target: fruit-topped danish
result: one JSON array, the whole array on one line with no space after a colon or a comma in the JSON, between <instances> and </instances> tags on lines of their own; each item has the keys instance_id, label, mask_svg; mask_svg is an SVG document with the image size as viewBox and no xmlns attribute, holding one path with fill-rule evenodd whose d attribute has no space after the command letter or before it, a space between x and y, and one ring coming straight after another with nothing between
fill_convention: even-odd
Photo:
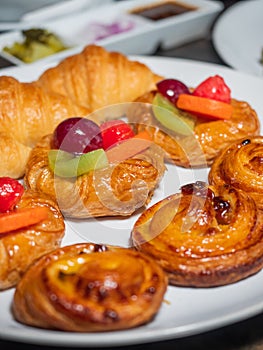
<instances>
[{"instance_id":1,"label":"fruit-topped danish","mask_svg":"<svg viewBox=\"0 0 263 350\"><path fill-rule=\"evenodd\" d=\"M260 126L257 114L247 102L234 99L231 95L231 90L221 75L215 75L207 78L194 88L190 88L182 81L174 79L164 79L156 84L156 89L145 94L135 100L128 114L128 120L136 125L136 131L148 130L154 142L164 149L167 161L183 167L201 167L210 166L214 159L221 150L232 142L246 136L258 135Z\"/></svg>"},{"instance_id":2,"label":"fruit-topped danish","mask_svg":"<svg viewBox=\"0 0 263 350\"><path fill-rule=\"evenodd\" d=\"M55 201L54 201L45 194L30 190L26 190L22 184L16 180L9 177L0 177L0 260L1 264L0 271L0 290L8 289L15 286L28 267L34 260L60 246L65 230L65 226L63 217Z\"/></svg>"},{"instance_id":3,"label":"fruit-topped danish","mask_svg":"<svg viewBox=\"0 0 263 350\"><path fill-rule=\"evenodd\" d=\"M82 218L112 216L128 216L149 202L165 171L163 150L152 141L147 131L140 132L136 135L131 126L121 119L104 121L100 125L87 118L76 117L67 119L58 125L53 133L44 137L32 151L27 166L24 180L29 187L51 195L58 203L60 208L65 216L75 218Z\"/></svg>"},{"instance_id":4,"label":"fruit-topped danish","mask_svg":"<svg viewBox=\"0 0 263 350\"><path fill-rule=\"evenodd\" d=\"M202 182L183 185L181 191L162 200L146 210L139 218L132 229L131 238L135 248L157 259L168 275L170 284L189 287L212 287L233 283L252 275L262 269L263 265L263 215L252 198L246 192L227 185L217 188L209 186Z\"/></svg>"}]
</instances>

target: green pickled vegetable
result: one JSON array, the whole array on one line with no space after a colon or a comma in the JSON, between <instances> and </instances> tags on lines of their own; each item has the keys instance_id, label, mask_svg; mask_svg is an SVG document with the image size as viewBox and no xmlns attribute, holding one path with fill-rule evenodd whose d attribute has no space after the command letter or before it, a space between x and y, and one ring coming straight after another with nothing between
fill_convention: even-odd
<instances>
[{"instance_id":1,"label":"green pickled vegetable","mask_svg":"<svg viewBox=\"0 0 263 350\"><path fill-rule=\"evenodd\" d=\"M57 35L45 29L32 28L27 30L22 31L24 39L22 42L16 42L10 47L7 46L3 48L3 51L19 59L25 63L31 63L43 58L64 50L68 48Z\"/></svg>"}]
</instances>

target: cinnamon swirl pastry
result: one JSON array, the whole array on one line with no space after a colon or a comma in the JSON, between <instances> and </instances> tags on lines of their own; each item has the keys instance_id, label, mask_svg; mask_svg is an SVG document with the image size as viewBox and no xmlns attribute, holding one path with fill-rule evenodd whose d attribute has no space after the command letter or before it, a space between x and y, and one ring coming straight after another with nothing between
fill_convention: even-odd
<instances>
[{"instance_id":1,"label":"cinnamon swirl pastry","mask_svg":"<svg viewBox=\"0 0 263 350\"><path fill-rule=\"evenodd\" d=\"M50 198L47 195L30 190L26 190L17 204L14 210L43 207L47 209L47 217L38 223L31 225L26 225L18 229L7 232L0 235L0 291L15 286L28 267L34 260L60 246L63 237L65 232L65 226L63 217L56 203ZM11 211L8 215L12 215Z\"/></svg>"},{"instance_id":2,"label":"cinnamon swirl pastry","mask_svg":"<svg viewBox=\"0 0 263 350\"><path fill-rule=\"evenodd\" d=\"M208 178L210 183L215 186L219 186L225 183L230 185L236 188L241 189L252 196L259 207L263 209L263 136L256 136L254 137L247 137L233 143L222 151L215 160L210 170Z\"/></svg>"},{"instance_id":3,"label":"cinnamon swirl pastry","mask_svg":"<svg viewBox=\"0 0 263 350\"><path fill-rule=\"evenodd\" d=\"M210 287L224 285L236 282L258 272L263 267L263 217L255 202L247 193L229 186L225 186L216 189L201 182L183 186L181 192L170 196L147 209L139 218L135 224L131 233L131 239L137 249L158 260L168 275L170 284L189 287Z\"/></svg>"},{"instance_id":4,"label":"cinnamon swirl pastry","mask_svg":"<svg viewBox=\"0 0 263 350\"><path fill-rule=\"evenodd\" d=\"M42 328L79 332L88 332L111 331L135 327L151 321L160 308L167 285L167 278L161 267L149 257L139 252L130 249L87 243L76 244L60 248L42 257L30 267L18 285L16 289L13 301L13 313L16 320L25 324Z\"/></svg>"},{"instance_id":5,"label":"cinnamon swirl pastry","mask_svg":"<svg viewBox=\"0 0 263 350\"><path fill-rule=\"evenodd\" d=\"M161 124L156 118L153 112L153 100L158 90L154 90L147 93L136 99L130 109L128 116L129 122L133 124L136 131L147 130L156 144L162 147L165 152L165 159L169 162L186 168L193 167L201 167L210 166L218 153L232 142L246 136L249 137L258 134L260 125L258 117L255 111L247 102L231 99L231 104L233 108L233 112L230 119L210 119L197 117L193 119L194 124L193 131L186 135L177 133ZM186 114L185 117L189 119Z\"/></svg>"},{"instance_id":6,"label":"cinnamon swirl pastry","mask_svg":"<svg viewBox=\"0 0 263 350\"><path fill-rule=\"evenodd\" d=\"M128 216L149 202L165 171L162 149L153 143L151 143L150 147L130 158L120 162L114 163L110 163L107 167L90 171L80 176L73 178L66 178L55 176L49 166L48 158L48 154L51 148L52 135L48 135L42 139L32 151L27 164L24 180L29 188L43 192L49 195L58 202L60 209L66 217L79 218L84 218L110 216Z\"/></svg>"}]
</instances>

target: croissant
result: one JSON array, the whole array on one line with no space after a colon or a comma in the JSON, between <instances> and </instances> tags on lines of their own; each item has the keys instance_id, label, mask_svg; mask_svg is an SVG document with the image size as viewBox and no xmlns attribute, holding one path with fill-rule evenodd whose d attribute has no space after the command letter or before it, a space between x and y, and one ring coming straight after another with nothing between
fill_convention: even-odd
<instances>
[{"instance_id":1,"label":"croissant","mask_svg":"<svg viewBox=\"0 0 263 350\"><path fill-rule=\"evenodd\" d=\"M210 183L215 186L220 186L226 183L238 189L242 189L252 196L259 207L263 210L263 169L262 165L263 153L263 136L255 136L253 137L246 137L233 143L224 149L217 157L212 165L208 175L209 184Z\"/></svg>"},{"instance_id":2,"label":"croissant","mask_svg":"<svg viewBox=\"0 0 263 350\"><path fill-rule=\"evenodd\" d=\"M53 131L56 126L63 120L71 116L85 116L90 112L87 108L75 105L67 98L61 95L54 93L46 93L35 83L22 83L12 77L6 76L0 76L0 155L1 159L0 170L0 176L9 176L13 178L21 178L24 174L25 168L31 149L41 137Z\"/></svg>"},{"instance_id":3,"label":"croissant","mask_svg":"<svg viewBox=\"0 0 263 350\"><path fill-rule=\"evenodd\" d=\"M17 286L13 300L12 309L15 319L20 322L32 326L49 329L56 329L77 332L89 332L110 331L131 328L144 324L152 320L160 308L167 286L167 278L163 270L155 261L143 254L130 249L89 243L81 243L67 246L56 250L42 257L29 268Z\"/></svg>"},{"instance_id":4,"label":"croissant","mask_svg":"<svg viewBox=\"0 0 263 350\"><path fill-rule=\"evenodd\" d=\"M66 178L55 176L49 166L48 157L48 153L51 148L52 139L52 135L46 135L31 152L26 168L24 179L26 185L29 188L43 192L49 195L58 202L61 210L66 217L77 218L84 218L108 216L126 216L130 215L149 202L166 169L163 160L163 151L156 145L152 143L149 148L131 158L125 160L118 163L110 163L107 167L89 172L76 178Z\"/></svg>"},{"instance_id":5,"label":"croissant","mask_svg":"<svg viewBox=\"0 0 263 350\"><path fill-rule=\"evenodd\" d=\"M216 189L199 181L194 184L188 184L183 186L181 191L162 200L143 212L134 225L131 234L131 239L136 249L158 260L167 273L171 285L190 287L211 287L230 284L250 276L261 270L263 266L263 215L252 198L245 192L226 185Z\"/></svg>"},{"instance_id":6,"label":"croissant","mask_svg":"<svg viewBox=\"0 0 263 350\"><path fill-rule=\"evenodd\" d=\"M258 134L260 126L257 114L247 102L234 99L230 100L233 107L233 116L228 120L218 120L208 121L204 119L197 118L193 133L189 136L185 136L177 134L161 125L154 116L152 109L152 102L157 90L146 93L137 99L128 112L128 119L130 123L134 123L135 128L138 132L146 129L151 135L155 143L162 147L165 152L165 159L169 162L186 168L193 167L201 167L210 166L219 152L232 142L246 136L249 137Z\"/></svg>"},{"instance_id":7,"label":"croissant","mask_svg":"<svg viewBox=\"0 0 263 350\"><path fill-rule=\"evenodd\" d=\"M95 45L87 45L81 53L74 55L63 60L56 66L46 70L39 78L37 82L47 90L51 90L71 98L74 103L88 107L92 111L109 105L126 102L131 102L138 97L154 87L156 82L162 79L162 77L154 73L144 64L137 61L132 61L122 54L117 52L109 52L102 47Z\"/></svg>"},{"instance_id":8,"label":"croissant","mask_svg":"<svg viewBox=\"0 0 263 350\"><path fill-rule=\"evenodd\" d=\"M15 286L21 278L30 264L35 260L44 254L53 250L54 249L59 247L65 232L65 226L63 217L56 203L46 195L30 190L26 190L15 208L26 208L39 206L48 208L48 218L36 224L31 225L6 234L1 234L0 239L0 290L8 289Z\"/></svg>"}]
</instances>

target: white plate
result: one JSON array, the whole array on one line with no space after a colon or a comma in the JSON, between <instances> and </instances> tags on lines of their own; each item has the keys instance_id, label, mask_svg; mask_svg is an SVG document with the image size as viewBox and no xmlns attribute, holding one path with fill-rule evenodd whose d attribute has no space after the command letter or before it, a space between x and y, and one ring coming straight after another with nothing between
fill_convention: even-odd
<instances>
[{"instance_id":1,"label":"white plate","mask_svg":"<svg viewBox=\"0 0 263 350\"><path fill-rule=\"evenodd\" d=\"M10 312L13 290L2 292L0 298L1 311L0 316L0 338L5 339L45 345L82 346L87 347L129 345L178 338L204 332L242 320L260 313L263 308L263 271L238 283L223 287L202 289L169 287L165 297L166 302L162 304L157 316L153 321L144 326L129 330L94 334L90 333L80 334L65 332L43 330L24 326L14 321ZM144 62L156 72L165 76L178 78L189 85L194 86L209 76L217 74L223 76L232 91L232 96L238 99L247 101L253 106L260 116L263 116L263 106L262 102L263 80L222 66L178 59L155 57L146 57L134 56L133 58ZM62 245L76 242L89 241L100 243L118 244L125 247L129 246L128 240L132 226L139 214L135 214L130 218L120 220L116 219L82 220L82 222L66 221L66 235ZM150 205L172 193L177 192L181 185L198 180L207 180L207 169L191 170L168 165L168 170L153 198ZM0 74L14 76L23 81L30 81L37 78L47 66L32 65L28 67L12 68L0 70Z\"/></svg>"},{"instance_id":2,"label":"white plate","mask_svg":"<svg viewBox=\"0 0 263 350\"><path fill-rule=\"evenodd\" d=\"M241 1L228 8L218 19L215 24L212 35L213 42L216 50L223 60L229 65L234 68L249 73L263 77L263 66L260 62L261 55L263 47L263 40L262 36L263 30L263 0L249 0L247 1Z\"/></svg>"},{"instance_id":3,"label":"white plate","mask_svg":"<svg viewBox=\"0 0 263 350\"><path fill-rule=\"evenodd\" d=\"M142 6L150 6L160 2L159 0L130 0L114 2L112 1L100 0L104 1L102 5L92 8L88 8L57 19L46 22L41 22L35 26L52 31L59 36L65 44L71 48L39 60L42 64L52 61L80 52L84 46L91 43L95 43L109 50L114 50L122 52L127 55L145 55L153 54L156 49L160 46L166 49L200 38L205 37L209 31L214 19L223 8L222 3L218 1L200 0L181 0L180 2L186 6L192 6L196 8L195 10L157 21L153 21L134 14L130 14L130 11ZM16 65L24 65L24 62L2 51L5 46L11 46L16 41L21 42L23 39L21 31L17 30L0 35L0 55ZM73 1L82 1L80 0L70 0Z\"/></svg>"}]
</instances>

